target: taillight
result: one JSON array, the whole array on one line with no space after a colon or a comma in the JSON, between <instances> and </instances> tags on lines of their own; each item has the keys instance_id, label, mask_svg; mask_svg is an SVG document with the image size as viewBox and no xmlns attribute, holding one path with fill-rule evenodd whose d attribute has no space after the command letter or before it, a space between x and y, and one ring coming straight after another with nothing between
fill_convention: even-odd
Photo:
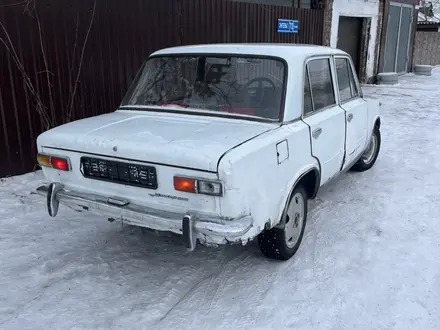
<instances>
[{"instance_id":1,"label":"taillight","mask_svg":"<svg viewBox=\"0 0 440 330\"><path fill-rule=\"evenodd\" d=\"M70 170L69 165L69 163L67 159L56 157L51 157L50 161L51 163L52 168L53 168L64 171L68 171Z\"/></svg>"},{"instance_id":2,"label":"taillight","mask_svg":"<svg viewBox=\"0 0 440 330\"><path fill-rule=\"evenodd\" d=\"M222 184L217 181L206 180L186 177L182 177L174 176L173 181L175 190L179 191L192 193L209 195L216 196L223 196Z\"/></svg>"},{"instance_id":3,"label":"taillight","mask_svg":"<svg viewBox=\"0 0 440 330\"><path fill-rule=\"evenodd\" d=\"M174 182L173 180L175 190L186 192L195 193L197 193L197 184L195 179L190 178L178 177L174 177Z\"/></svg>"},{"instance_id":4,"label":"taillight","mask_svg":"<svg viewBox=\"0 0 440 330\"><path fill-rule=\"evenodd\" d=\"M70 163L68 158L56 156L53 156L39 153L37 156L37 161L40 166L48 167L63 171L70 171Z\"/></svg>"}]
</instances>

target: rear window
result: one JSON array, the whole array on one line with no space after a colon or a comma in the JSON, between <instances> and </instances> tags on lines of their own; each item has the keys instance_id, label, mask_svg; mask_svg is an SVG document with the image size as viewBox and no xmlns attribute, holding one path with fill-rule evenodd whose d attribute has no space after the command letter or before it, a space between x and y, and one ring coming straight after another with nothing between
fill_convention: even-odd
<instances>
[{"instance_id":1,"label":"rear window","mask_svg":"<svg viewBox=\"0 0 440 330\"><path fill-rule=\"evenodd\" d=\"M134 82L123 101L122 105L138 110L148 110L148 106L163 107L164 111L171 107L174 111L179 110L186 112L196 109L217 113L225 113L258 117L274 120L280 120L284 104L285 64L280 59L240 56L172 56L153 57L146 62Z\"/></svg>"}]
</instances>

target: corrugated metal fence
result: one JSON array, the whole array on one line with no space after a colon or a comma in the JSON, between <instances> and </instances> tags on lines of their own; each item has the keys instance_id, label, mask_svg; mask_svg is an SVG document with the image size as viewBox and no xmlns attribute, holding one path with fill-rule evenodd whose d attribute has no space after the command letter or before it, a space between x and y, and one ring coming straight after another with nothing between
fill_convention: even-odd
<instances>
[{"instance_id":1,"label":"corrugated metal fence","mask_svg":"<svg viewBox=\"0 0 440 330\"><path fill-rule=\"evenodd\" d=\"M24 1L3 0L0 9L0 176L19 174L32 170L35 163L35 137L46 129L73 120L112 111L116 108L142 62L152 51L169 46L202 43L235 42L277 42L322 44L323 11L214 0L28 0ZM301 31L297 34L279 34L276 30L278 18L299 19Z\"/></svg>"}]
</instances>

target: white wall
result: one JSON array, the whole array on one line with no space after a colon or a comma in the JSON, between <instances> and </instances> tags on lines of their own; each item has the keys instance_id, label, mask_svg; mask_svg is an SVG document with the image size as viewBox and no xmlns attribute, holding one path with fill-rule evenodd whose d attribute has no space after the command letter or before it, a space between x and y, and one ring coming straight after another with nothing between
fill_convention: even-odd
<instances>
[{"instance_id":1,"label":"white wall","mask_svg":"<svg viewBox=\"0 0 440 330\"><path fill-rule=\"evenodd\" d=\"M332 48L337 46L338 29L339 25L339 16L343 16L362 17L371 18L370 34L368 48L368 54L366 66L366 78L374 77L374 68L376 60L375 55L376 39L379 15L379 0L334 0L333 8L332 21L330 45Z\"/></svg>"}]
</instances>

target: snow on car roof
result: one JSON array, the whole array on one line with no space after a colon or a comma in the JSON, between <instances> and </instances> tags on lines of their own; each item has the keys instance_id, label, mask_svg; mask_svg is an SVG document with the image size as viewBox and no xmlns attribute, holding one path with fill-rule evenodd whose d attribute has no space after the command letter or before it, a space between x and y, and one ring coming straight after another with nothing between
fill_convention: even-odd
<instances>
[{"instance_id":1,"label":"snow on car roof","mask_svg":"<svg viewBox=\"0 0 440 330\"><path fill-rule=\"evenodd\" d=\"M172 47L163 49L155 52L151 55L187 54L201 53L220 54L244 54L266 56L273 56L280 57L285 59L294 58L297 60L301 57L307 57L315 55L345 55L346 53L340 49L323 46L299 44L282 44L258 43L254 44L246 43L240 44L210 44Z\"/></svg>"}]
</instances>

